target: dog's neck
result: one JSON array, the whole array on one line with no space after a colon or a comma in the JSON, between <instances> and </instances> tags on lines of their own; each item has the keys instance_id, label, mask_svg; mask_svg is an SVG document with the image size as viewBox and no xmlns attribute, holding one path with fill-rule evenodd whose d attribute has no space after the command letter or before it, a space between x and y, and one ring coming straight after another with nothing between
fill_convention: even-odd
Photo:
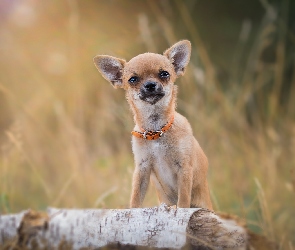
<instances>
[{"instance_id":1,"label":"dog's neck","mask_svg":"<svg viewBox=\"0 0 295 250\"><path fill-rule=\"evenodd\" d=\"M153 105L146 103L142 103L142 105L136 105L133 101L129 99L129 103L134 115L134 119L135 123L139 130L143 129L150 131L155 131L159 130L170 121L174 115L176 104L177 86L174 85L170 94L169 95L169 99L165 97L155 104Z\"/></svg>"}]
</instances>

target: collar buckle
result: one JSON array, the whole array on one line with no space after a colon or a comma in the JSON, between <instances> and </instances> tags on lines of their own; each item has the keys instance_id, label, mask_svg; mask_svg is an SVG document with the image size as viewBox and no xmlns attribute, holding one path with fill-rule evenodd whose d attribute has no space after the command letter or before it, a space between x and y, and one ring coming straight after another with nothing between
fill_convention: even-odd
<instances>
[{"instance_id":1,"label":"collar buckle","mask_svg":"<svg viewBox=\"0 0 295 250\"><path fill-rule=\"evenodd\" d=\"M170 121L166 125L161 128L161 130L151 131L141 129L142 132L134 131L133 131L130 133L136 137L148 140L155 140L163 136L164 133L168 131L168 129L172 126L174 119L174 115L173 115Z\"/></svg>"},{"instance_id":2,"label":"collar buckle","mask_svg":"<svg viewBox=\"0 0 295 250\"><path fill-rule=\"evenodd\" d=\"M143 134L143 138L146 139L148 138L146 136L148 132L146 129Z\"/></svg>"},{"instance_id":3,"label":"collar buckle","mask_svg":"<svg viewBox=\"0 0 295 250\"><path fill-rule=\"evenodd\" d=\"M161 136L165 133L161 130L159 130L155 132L159 133L159 137L163 137Z\"/></svg>"}]
</instances>

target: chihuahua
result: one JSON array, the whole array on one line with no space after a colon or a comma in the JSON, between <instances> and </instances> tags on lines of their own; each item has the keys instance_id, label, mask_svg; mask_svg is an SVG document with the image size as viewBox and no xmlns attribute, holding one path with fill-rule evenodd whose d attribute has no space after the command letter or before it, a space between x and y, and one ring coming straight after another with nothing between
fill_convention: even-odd
<instances>
[{"instance_id":1,"label":"chihuahua","mask_svg":"<svg viewBox=\"0 0 295 250\"><path fill-rule=\"evenodd\" d=\"M185 69L189 62L191 51L191 43L187 40L177 42L162 54L148 53L140 54L129 61L105 55L99 55L94 58L95 65L104 78L116 88L123 88L126 92L126 97L134 116L135 127L132 133L132 147L135 159L135 167L133 178L130 206L136 208L142 205L150 180L155 187L159 201L171 206L176 205L183 208L200 207L212 210L207 178L208 160L199 144L193 135L192 129L187 119L175 111L176 107L177 87L174 83L176 79L184 74Z\"/></svg>"}]
</instances>

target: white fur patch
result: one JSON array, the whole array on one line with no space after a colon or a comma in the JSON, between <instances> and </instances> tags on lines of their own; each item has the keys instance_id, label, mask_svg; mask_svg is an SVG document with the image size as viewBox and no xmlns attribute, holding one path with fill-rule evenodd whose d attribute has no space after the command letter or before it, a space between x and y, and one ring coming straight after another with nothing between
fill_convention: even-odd
<instances>
[{"instance_id":1,"label":"white fur patch","mask_svg":"<svg viewBox=\"0 0 295 250\"><path fill-rule=\"evenodd\" d=\"M172 95L173 83L170 83L162 87L165 94L165 96L156 103L155 104L151 104L147 102L140 99L140 93L136 90L130 90L133 101L136 107L142 116L143 125L141 126L145 129L154 130L158 130L164 125L168 122L165 116L161 115L162 112L167 109L171 102ZM154 114L159 114L161 118L157 121L153 121L149 118Z\"/></svg>"}]
</instances>

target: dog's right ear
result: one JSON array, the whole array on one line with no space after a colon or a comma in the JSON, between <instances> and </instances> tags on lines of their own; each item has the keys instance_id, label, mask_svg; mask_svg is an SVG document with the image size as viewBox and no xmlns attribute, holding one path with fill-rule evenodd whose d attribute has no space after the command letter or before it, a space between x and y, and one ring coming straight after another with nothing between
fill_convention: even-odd
<instances>
[{"instance_id":1,"label":"dog's right ear","mask_svg":"<svg viewBox=\"0 0 295 250\"><path fill-rule=\"evenodd\" d=\"M191 53L191 45L190 41L186 40L183 40L178 42L165 51L164 54L172 63L176 72L177 76L182 76L184 73L185 69L189 62Z\"/></svg>"},{"instance_id":2,"label":"dog's right ear","mask_svg":"<svg viewBox=\"0 0 295 250\"><path fill-rule=\"evenodd\" d=\"M96 67L105 79L111 83L115 88L122 87L123 87L122 78L123 71L126 61L122 59L116 58L111 56L103 55L99 55L93 58L93 60Z\"/></svg>"}]
</instances>

